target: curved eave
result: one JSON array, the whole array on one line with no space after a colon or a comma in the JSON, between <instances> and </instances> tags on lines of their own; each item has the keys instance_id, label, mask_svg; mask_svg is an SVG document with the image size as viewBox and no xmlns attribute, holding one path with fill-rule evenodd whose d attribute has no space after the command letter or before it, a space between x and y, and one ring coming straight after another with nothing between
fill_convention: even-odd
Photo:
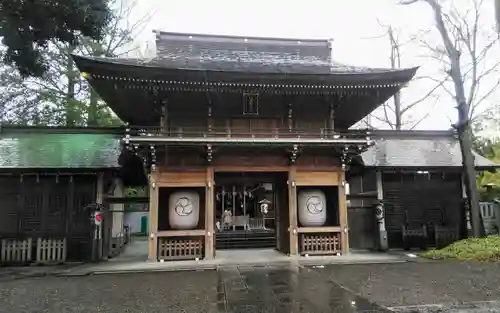
<instances>
[{"instance_id":1,"label":"curved eave","mask_svg":"<svg viewBox=\"0 0 500 313\"><path fill-rule=\"evenodd\" d=\"M138 64L136 60L122 59L94 58L75 56L73 57L80 71L87 73L90 82L96 91L101 97L123 121L137 125L154 125L158 124L160 117L159 107L153 104L155 100L152 93L146 91L140 96L135 87L129 90L122 90L124 84L135 85L151 91L155 85L166 89L173 88L179 90L189 89L206 90L213 90L219 88L238 88L244 90L248 88L264 90L269 89L291 94L324 94L341 92L348 90L355 93L360 89L365 95L377 90L378 97L364 96L347 101L338 107L335 115L336 119L336 127L348 128L371 112L382 103L388 99L413 77L417 68L397 70L390 70L373 69L374 72L333 72L329 74L279 73L265 73L172 68L156 66L149 63ZM137 103L141 104L141 113L137 114Z\"/></svg>"},{"instance_id":2,"label":"curved eave","mask_svg":"<svg viewBox=\"0 0 500 313\"><path fill-rule=\"evenodd\" d=\"M134 60L128 59L94 58L71 55L80 71L95 75L118 79L126 78L139 81L164 82L175 80L190 81L204 83L212 81L219 83L251 83L258 79L262 81L264 75L265 84L287 84L302 85L307 88L315 85L325 87L374 87L386 85L403 85L410 81L417 71L418 67L397 70L389 69L377 69L362 71L333 71L326 73L270 72L258 72L231 70L218 70L202 68L182 67L175 68L163 65L153 59L140 59Z\"/></svg>"}]
</instances>

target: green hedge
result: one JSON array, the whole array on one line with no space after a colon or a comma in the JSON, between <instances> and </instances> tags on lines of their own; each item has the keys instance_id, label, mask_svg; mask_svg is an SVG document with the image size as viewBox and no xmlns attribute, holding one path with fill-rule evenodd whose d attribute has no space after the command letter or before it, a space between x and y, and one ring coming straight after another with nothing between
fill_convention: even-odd
<instances>
[{"instance_id":1,"label":"green hedge","mask_svg":"<svg viewBox=\"0 0 500 313\"><path fill-rule=\"evenodd\" d=\"M438 260L445 259L465 260L486 261L500 261L500 236L488 236L483 238L470 238L458 241L444 248L437 250L428 250L420 255L425 258Z\"/></svg>"}]
</instances>

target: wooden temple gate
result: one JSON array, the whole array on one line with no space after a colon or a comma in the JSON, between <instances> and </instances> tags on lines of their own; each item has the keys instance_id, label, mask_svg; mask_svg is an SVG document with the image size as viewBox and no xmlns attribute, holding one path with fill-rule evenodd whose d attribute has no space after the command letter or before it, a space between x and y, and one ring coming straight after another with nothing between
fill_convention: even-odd
<instances>
[{"instance_id":1,"label":"wooden temple gate","mask_svg":"<svg viewBox=\"0 0 500 313\"><path fill-rule=\"evenodd\" d=\"M274 172L285 173L285 182L278 184L284 193L279 196L281 208L276 219L277 248L292 255L346 253L349 249L345 189L345 172L349 162L372 143L366 132L348 129L388 99L412 78L417 69L387 70L372 70L339 65L332 66L330 41L326 40L255 38L192 34L178 34L157 32L157 59L132 61L97 59L72 56L84 77L130 128L124 141L126 149L141 156L149 173L151 224L149 255L151 260L213 258L216 232L215 211L215 187L219 173ZM297 203L314 191L323 196L313 198L320 202L313 204L322 221L303 222L297 212L308 210L305 203ZM178 216L186 216L197 210L189 219L191 224L173 228L171 221L173 215L164 212L175 209ZM167 203L174 192L179 203ZM196 203L187 200L186 191ZM321 202L321 211L316 205Z\"/></svg>"},{"instance_id":2,"label":"wooden temple gate","mask_svg":"<svg viewBox=\"0 0 500 313\"><path fill-rule=\"evenodd\" d=\"M215 192L216 181L215 177L217 173L257 173L283 173L287 180L282 186L286 186L286 190L280 190L285 198L286 207L282 206L277 207L276 228L276 250L292 255L337 254L349 252L347 210L344 183L345 175L340 167L330 166L309 166L300 164L280 166L261 166L257 156L253 162L254 166L247 164L243 166L219 165L215 158L214 165L179 171L172 170L168 171L167 167L160 166L150 173L150 227L149 260L210 259L215 258L215 241L217 234L215 212ZM200 205L200 218L194 230L178 230L168 229L168 213L165 213L166 199L165 191L178 189L187 190L197 190L201 198ZM327 214L333 217L327 221L326 226L313 227L301 226L298 218L297 195L300 188L318 187L332 194L333 203L328 202L328 210Z\"/></svg>"}]
</instances>

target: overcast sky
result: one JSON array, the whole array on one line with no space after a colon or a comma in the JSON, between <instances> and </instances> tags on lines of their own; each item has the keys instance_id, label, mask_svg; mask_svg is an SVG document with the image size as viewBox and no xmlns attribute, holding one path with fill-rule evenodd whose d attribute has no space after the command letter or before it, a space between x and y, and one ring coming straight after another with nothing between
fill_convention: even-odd
<instances>
[{"instance_id":1,"label":"overcast sky","mask_svg":"<svg viewBox=\"0 0 500 313\"><path fill-rule=\"evenodd\" d=\"M172 32L182 32L250 36L333 39L333 59L338 62L356 65L379 67L390 67L390 45L387 37L380 36L386 31L378 24L392 25L398 32L402 42L407 41L410 36L432 28L434 24L432 12L425 3L408 6L397 5L397 0L258 0L246 1L224 0L139 0L133 18L139 18L149 11L154 14L137 40L141 43L149 42L149 47L154 47L152 30L156 29ZM417 119L431 109L432 114L417 128L426 129L447 129L450 125L450 118L455 122L456 116L453 102L444 91L436 95L441 97L438 103L433 99L421 105L405 119ZM423 66L417 75L439 75L439 66L425 58L427 51L416 44L408 44L402 48L403 54L402 67ZM434 86L432 81L418 81L413 83L403 91L404 100L409 103ZM484 0L485 8L482 13L485 25L493 26L493 9L492 0ZM454 2L457 8L464 12L470 7L472 0L443 0L449 2ZM429 33L430 38L437 38L433 33ZM485 102L484 107L492 103ZM498 78L496 74L494 80Z\"/></svg>"}]
</instances>

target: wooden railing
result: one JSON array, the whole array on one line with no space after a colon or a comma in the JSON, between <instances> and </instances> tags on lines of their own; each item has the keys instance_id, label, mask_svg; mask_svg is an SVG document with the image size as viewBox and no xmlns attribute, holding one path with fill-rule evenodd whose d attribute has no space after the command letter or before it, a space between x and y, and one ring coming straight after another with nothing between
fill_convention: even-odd
<instances>
[{"instance_id":1,"label":"wooden railing","mask_svg":"<svg viewBox=\"0 0 500 313\"><path fill-rule=\"evenodd\" d=\"M299 249L301 255L338 255L341 251L341 242L340 233L304 233L300 234Z\"/></svg>"},{"instance_id":2,"label":"wooden railing","mask_svg":"<svg viewBox=\"0 0 500 313\"><path fill-rule=\"evenodd\" d=\"M178 138L259 138L306 139L310 138L319 139L359 139L364 140L370 136L370 132L366 130L353 130L341 131L325 128L313 130L314 129L305 129L295 128L291 130L287 128L255 128L249 129L227 128L198 128L194 127L178 128L172 128L167 131L163 130L159 127L152 127L132 126L127 129L128 135L133 136L165 137Z\"/></svg>"},{"instance_id":3,"label":"wooden railing","mask_svg":"<svg viewBox=\"0 0 500 313\"><path fill-rule=\"evenodd\" d=\"M203 258L205 253L204 248L204 237L192 237L160 237L158 241L158 258L160 261L165 260L165 261L178 260L198 260Z\"/></svg>"}]
</instances>

